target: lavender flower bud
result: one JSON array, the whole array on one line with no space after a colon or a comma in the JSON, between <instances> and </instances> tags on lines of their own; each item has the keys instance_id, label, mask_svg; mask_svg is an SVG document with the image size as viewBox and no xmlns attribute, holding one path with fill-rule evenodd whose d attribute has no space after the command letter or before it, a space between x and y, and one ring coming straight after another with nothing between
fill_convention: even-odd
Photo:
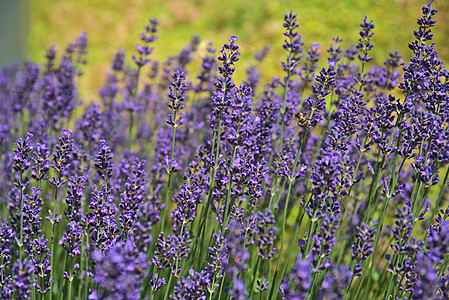
<instances>
[{"instance_id":1,"label":"lavender flower bud","mask_svg":"<svg viewBox=\"0 0 449 300\"><path fill-rule=\"evenodd\" d=\"M53 177L50 181L51 184L57 188L66 182L65 180L62 180L62 173L69 167L71 154L73 147L73 139L70 139L72 132L71 130L63 130L59 139L59 143L55 147L55 151L53 155L53 164L51 165L58 173L59 177L57 178Z\"/></svg>"},{"instance_id":2,"label":"lavender flower bud","mask_svg":"<svg viewBox=\"0 0 449 300\"><path fill-rule=\"evenodd\" d=\"M112 177L112 173L113 165L111 161L113 158L113 154L107 142L103 140L100 140L98 151L95 157L95 166L97 169L97 173L107 182Z\"/></svg>"},{"instance_id":3,"label":"lavender flower bud","mask_svg":"<svg viewBox=\"0 0 449 300\"><path fill-rule=\"evenodd\" d=\"M134 54L132 59L135 64L140 68L149 63L151 61L147 57L153 52L153 48L149 47L150 44L155 41L159 37L156 35L157 31L157 25L160 23L155 19L149 19L149 24L144 27L145 31L139 35L143 45L136 43L136 49L139 54L138 59Z\"/></svg>"},{"instance_id":4,"label":"lavender flower bud","mask_svg":"<svg viewBox=\"0 0 449 300\"><path fill-rule=\"evenodd\" d=\"M352 256L360 264L367 259L369 255L373 253L374 249L372 244L374 241L374 236L377 230L373 228L369 228L367 224L363 223L361 227L357 227L358 232L356 235L356 242L352 246L353 251ZM354 274L357 276L361 276L361 270L354 270Z\"/></svg>"},{"instance_id":5,"label":"lavender flower bud","mask_svg":"<svg viewBox=\"0 0 449 300\"><path fill-rule=\"evenodd\" d=\"M186 100L184 96L186 91L187 84L184 82L186 79L185 73L178 70L172 75L174 80L169 88L168 96L170 100L168 106L173 112L173 116L169 115L167 122L170 126L176 127L182 124L182 116L178 119L172 119L176 117L176 113L180 110L184 108L183 102Z\"/></svg>"},{"instance_id":6,"label":"lavender flower bud","mask_svg":"<svg viewBox=\"0 0 449 300\"><path fill-rule=\"evenodd\" d=\"M105 254L95 249L92 254L92 258L96 263L96 269L94 279L95 283L99 285L99 290L95 294L100 294L102 299L138 299L141 291L141 284L148 266L145 253L137 253L132 237L124 242L120 242L114 247L110 249L109 254Z\"/></svg>"},{"instance_id":7,"label":"lavender flower bud","mask_svg":"<svg viewBox=\"0 0 449 300\"><path fill-rule=\"evenodd\" d=\"M371 31L375 28L375 26L372 19L370 22L367 22L367 16L365 16L365 17L362 21L364 22L360 24L361 28L359 35L360 34L361 38L359 44L356 45L356 47L359 51L358 59L362 62L368 62L373 59L372 57L368 57L368 52L374 47L371 43L371 38L374 34L375 33Z\"/></svg>"}]
</instances>

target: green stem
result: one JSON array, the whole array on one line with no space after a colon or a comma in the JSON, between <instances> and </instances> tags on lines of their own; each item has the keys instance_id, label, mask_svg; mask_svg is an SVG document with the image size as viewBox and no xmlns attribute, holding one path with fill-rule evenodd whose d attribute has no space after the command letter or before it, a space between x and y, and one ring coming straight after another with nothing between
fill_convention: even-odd
<instances>
[{"instance_id":1,"label":"green stem","mask_svg":"<svg viewBox=\"0 0 449 300\"><path fill-rule=\"evenodd\" d=\"M20 251L20 259L22 262L24 253L23 246L23 201L24 199L23 195L24 187L22 186L23 184L23 172L21 172L20 175L20 183L21 187L20 192L20 233L20 245L19 243Z\"/></svg>"},{"instance_id":2,"label":"green stem","mask_svg":"<svg viewBox=\"0 0 449 300\"><path fill-rule=\"evenodd\" d=\"M222 278L222 281L220 282L222 282L220 286L220 289L218 299L221 300L222 293L225 280L226 274L225 272Z\"/></svg>"},{"instance_id":3,"label":"green stem","mask_svg":"<svg viewBox=\"0 0 449 300\"><path fill-rule=\"evenodd\" d=\"M213 278L212 280L212 284L210 286L212 289L207 288L210 294L209 295L209 300L210 300L214 299L212 298L215 291L215 284L217 273L218 272L214 272Z\"/></svg>"},{"instance_id":4,"label":"green stem","mask_svg":"<svg viewBox=\"0 0 449 300\"><path fill-rule=\"evenodd\" d=\"M444 260L443 265L439 271L438 278L438 282L440 282L442 278L443 272L446 272L449 264L449 256L448 254L444 254Z\"/></svg>"},{"instance_id":5,"label":"green stem","mask_svg":"<svg viewBox=\"0 0 449 300\"><path fill-rule=\"evenodd\" d=\"M363 60L361 63L362 64L361 68L360 79L360 83L359 90L361 91L364 84L363 83L363 76L365 64Z\"/></svg>"},{"instance_id":6,"label":"green stem","mask_svg":"<svg viewBox=\"0 0 449 300\"><path fill-rule=\"evenodd\" d=\"M288 178L289 182L288 191L285 205L283 215L281 231L281 246L279 254L273 279L273 282L269 297L271 300L275 287L277 286L276 282L276 278L279 271L280 264L282 257L284 246L285 233L285 229L289 203L293 182L295 181L295 177L296 169L307 132L307 129L305 129L301 139L300 145L299 145L295 159L292 167L290 177ZM310 117L313 118L313 112Z\"/></svg>"},{"instance_id":7,"label":"green stem","mask_svg":"<svg viewBox=\"0 0 449 300\"><path fill-rule=\"evenodd\" d=\"M173 127L173 134L172 141L171 154L169 166L169 175L167 183L165 195L164 200L165 205L164 210L163 219L162 217L161 223L160 232L164 231L168 208L168 202L172 176L172 165L174 154L175 142L176 126L177 128L176 123ZM176 120L176 110L174 113L174 120Z\"/></svg>"},{"instance_id":8,"label":"green stem","mask_svg":"<svg viewBox=\"0 0 449 300\"><path fill-rule=\"evenodd\" d=\"M434 222L434 219L439 207L440 207L441 203L442 197L444 193L448 179L449 171L449 167L447 167L445 175L443 181L443 183L439 191L438 197L435 203L435 206L432 212L432 215L430 219L431 222ZM427 230L426 232L426 236L425 241L427 237Z\"/></svg>"},{"instance_id":9,"label":"green stem","mask_svg":"<svg viewBox=\"0 0 449 300\"><path fill-rule=\"evenodd\" d=\"M201 206L199 207L198 216L202 216L195 218L195 219L192 226L192 229L195 228L195 232L199 233L198 232L199 229L202 224L204 212L204 208L205 206L204 202L205 201L201 202ZM214 131L213 138L212 147L212 151L210 152L214 154L216 141L217 131ZM195 241L192 253L196 253L196 250L198 242L199 236L195 234ZM209 174L213 174L213 167L211 166L209 170Z\"/></svg>"},{"instance_id":10,"label":"green stem","mask_svg":"<svg viewBox=\"0 0 449 300\"><path fill-rule=\"evenodd\" d=\"M229 176L227 191L226 198L224 215L224 219L223 226L227 225L229 221L229 210L231 199L230 194L231 196L232 177L232 172ZM234 148L230 164L230 168L232 171L234 161L236 154L237 150L237 146ZM238 128L237 133L239 130ZM223 227L222 226L222 231L223 229Z\"/></svg>"},{"instance_id":11,"label":"green stem","mask_svg":"<svg viewBox=\"0 0 449 300\"><path fill-rule=\"evenodd\" d=\"M71 300L72 298L72 285L73 279L74 278L70 279L69 283L68 292L68 299Z\"/></svg>"},{"instance_id":12,"label":"green stem","mask_svg":"<svg viewBox=\"0 0 449 300\"><path fill-rule=\"evenodd\" d=\"M348 205L350 194L354 185L354 180L357 175L359 168L362 156L362 152L360 152L356 166L353 177L351 180L350 186L347 194L344 201L344 208L343 208L341 216L342 216L339 221L339 223L337 231L337 240L339 240L341 230L340 232L340 230L342 222L346 213L346 210ZM365 144L367 140L367 136L364 143Z\"/></svg>"},{"instance_id":13,"label":"green stem","mask_svg":"<svg viewBox=\"0 0 449 300\"><path fill-rule=\"evenodd\" d=\"M84 290L84 299L87 300L88 296L88 289L89 281L89 276L86 276ZM88 249L90 248L89 245L89 237L87 233L86 236L86 244ZM87 254L86 261L86 267L88 266L89 262L89 254Z\"/></svg>"},{"instance_id":14,"label":"green stem","mask_svg":"<svg viewBox=\"0 0 449 300\"><path fill-rule=\"evenodd\" d=\"M170 287L173 276L172 277L172 272L170 271L169 279L167 284L164 296L164 300L167 300L168 299L168 295L170 290Z\"/></svg>"},{"instance_id":15,"label":"green stem","mask_svg":"<svg viewBox=\"0 0 449 300\"><path fill-rule=\"evenodd\" d=\"M36 288L32 288L32 295L31 293L32 299L36 299L37 298L36 295ZM36 276L35 274L32 274L31 279L32 277L32 282L35 282ZM1 277L0 280L2 280Z\"/></svg>"},{"instance_id":16,"label":"green stem","mask_svg":"<svg viewBox=\"0 0 449 300\"><path fill-rule=\"evenodd\" d=\"M57 186L54 190L54 194L52 206L53 208L53 212L51 213L54 213L53 218L51 221L52 225L51 232L51 264L52 270L51 268L50 276L53 280L50 284L50 300L52 300L54 289L53 291L54 283L54 271L55 267L54 263L55 251L55 227L56 207L58 190ZM61 179L61 175L58 171L58 181L59 183Z\"/></svg>"},{"instance_id":17,"label":"green stem","mask_svg":"<svg viewBox=\"0 0 449 300\"><path fill-rule=\"evenodd\" d=\"M71 276L72 274L71 269L70 265L71 267L73 264L71 260L72 260L71 258L69 263L69 261L67 253L67 251L63 251L65 252L64 259L64 269L67 270L68 277L67 279L69 282L68 294L68 298L67 299L71 300L71 283L72 281Z\"/></svg>"},{"instance_id":18,"label":"green stem","mask_svg":"<svg viewBox=\"0 0 449 300\"><path fill-rule=\"evenodd\" d=\"M296 237L298 236L302 221L305 214L305 210L303 208L302 213L298 214L298 217L296 221L295 227L295 231L292 239L291 239L288 251L288 256L285 262L280 275L280 278L283 278L287 270L292 254L296 253L296 251L294 251L294 246L297 245L297 241Z\"/></svg>"},{"instance_id":19,"label":"green stem","mask_svg":"<svg viewBox=\"0 0 449 300\"><path fill-rule=\"evenodd\" d=\"M339 225L337 231L337 240L338 242L341 236L345 237L347 233L351 226L345 226L344 230L341 229L343 220L345 216L348 205L350 195L354 185L354 179L353 177L350 187L348 191L348 195L345 197L345 201L344 208L339 221ZM352 238L346 239L348 238L343 238L339 247L338 252L336 250L335 253L338 253L337 264L340 264L341 260L342 260L345 253L346 247L351 242ZM352 212L350 215L349 219L346 224L352 224L352 222L359 200L357 196L359 191L356 191L355 200L355 204L354 202ZM357 175L362 155L362 153L360 153L356 168L354 173L356 177Z\"/></svg>"},{"instance_id":20,"label":"green stem","mask_svg":"<svg viewBox=\"0 0 449 300\"><path fill-rule=\"evenodd\" d=\"M354 298L350 298L353 299L361 299L358 296L361 289L362 284L365 278L366 271L365 273L364 271L360 280L359 285L357 289L356 294Z\"/></svg>"},{"instance_id":21,"label":"green stem","mask_svg":"<svg viewBox=\"0 0 449 300\"><path fill-rule=\"evenodd\" d=\"M378 185L381 173L382 166L383 166L385 162L386 156L384 153L380 164L378 164L374 181L372 181L369 192L368 201L366 205L366 208L363 213L362 222L365 222L371 218L374 213L376 209L377 203L375 203L375 199L374 199L377 193L377 185Z\"/></svg>"},{"instance_id":22,"label":"green stem","mask_svg":"<svg viewBox=\"0 0 449 300\"><path fill-rule=\"evenodd\" d=\"M132 142L133 142L132 135L132 130L134 123L134 119L133 112L134 111L130 110L130 121L128 131L128 149L131 150ZM133 93L134 93L134 101L137 102L138 88L139 79L141 68L141 66L138 66L135 80L136 82ZM141 56L142 58L142 53Z\"/></svg>"},{"instance_id":23,"label":"green stem","mask_svg":"<svg viewBox=\"0 0 449 300\"><path fill-rule=\"evenodd\" d=\"M368 265L370 265L369 273L368 282L365 286L365 299L367 299L368 292L371 284L371 282L373 270L374 261L377 256L376 255L378 249L377 244L379 241L379 236L382 229L383 222L379 223L380 227L376 233L375 245L373 246L374 251L370 256ZM388 202L384 207L385 209L382 210L382 214L381 219L382 217L384 218L385 217L386 207L388 206ZM385 255L388 250L388 246L384 250L379 257L385 257ZM391 243L393 239L389 240L391 241L385 242L388 244L387 245L391 244ZM363 279L365 275L368 272L363 272L362 279ZM388 199L389 200L388 196L385 201L386 203ZM360 288L360 285L359 288L357 292L357 295Z\"/></svg>"},{"instance_id":24,"label":"green stem","mask_svg":"<svg viewBox=\"0 0 449 300\"><path fill-rule=\"evenodd\" d=\"M163 232L165 227L165 219L167 218L168 204L168 197L170 189L171 181L171 171L168 175L167 185L166 187L164 199L164 214L162 218L161 227L159 231L159 232Z\"/></svg>"},{"instance_id":25,"label":"green stem","mask_svg":"<svg viewBox=\"0 0 449 300\"><path fill-rule=\"evenodd\" d=\"M384 298L385 300L387 296L390 295L391 290L392 286L391 287L392 283L397 281L397 276L396 272L399 261L399 255L395 255L393 263L394 267L393 271L394 271L395 274L391 274L391 276L389 276L389 279L387 287L385 290Z\"/></svg>"},{"instance_id":26,"label":"green stem","mask_svg":"<svg viewBox=\"0 0 449 300\"><path fill-rule=\"evenodd\" d=\"M215 185L215 180L218 170L218 160L220 152L220 146L219 148L221 136L222 119L222 115L223 111L220 109L219 120L219 125L216 144L216 152L215 157L214 170L210 177L212 177L209 186L209 191L207 197L207 201L206 206L201 217L201 222L200 220L199 228L197 231L197 237L201 237L201 246L204 242L204 236L203 231L205 230L206 222L206 218L208 217L210 204L211 204L213 190ZM195 256L200 260L202 249L200 246L200 253L198 257L196 252L198 249L198 245L196 245ZM199 238L196 240L199 241Z\"/></svg>"},{"instance_id":27,"label":"green stem","mask_svg":"<svg viewBox=\"0 0 449 300\"><path fill-rule=\"evenodd\" d=\"M368 290L369 284L370 286L373 271L374 263L374 259L376 255L378 248L377 248L380 238L386 214L386 213L390 198L386 197L384 201L380 218L378 223L379 223L375 238L375 240L373 248L373 252L370 258L370 266L369 270L368 283L366 286L365 291L365 299Z\"/></svg>"},{"instance_id":28,"label":"green stem","mask_svg":"<svg viewBox=\"0 0 449 300\"><path fill-rule=\"evenodd\" d=\"M309 216L308 222L306 227L307 239L307 240L304 246L305 252L303 253L307 253L307 256L309 254L313 245L312 242L312 237L314 236L315 232L315 223L319 220L315 217L317 217L317 214L318 210L315 210L313 215L311 219ZM312 197L312 194L309 198L308 203Z\"/></svg>"},{"instance_id":29,"label":"green stem","mask_svg":"<svg viewBox=\"0 0 449 300\"><path fill-rule=\"evenodd\" d=\"M283 106L281 111L276 121L276 129L273 135L274 137L277 132L279 128L279 119L281 119L281 131L279 139L280 143L279 142L278 152L280 153L282 149L283 143L284 125L285 127L284 120L285 116L286 102L289 83L290 78L291 74L289 69L286 75L283 93ZM272 185L271 189L272 193L270 199L269 205L269 209L272 209L273 192L275 188L279 183L277 177ZM270 156L269 163L268 165L270 170L272 164L275 152L274 147L275 149L275 143L273 142L272 146L272 150ZM292 52L290 50L287 60L288 64L292 53ZM273 137L272 139L274 142L277 138ZM292 42L291 40L290 38L290 42Z\"/></svg>"},{"instance_id":30,"label":"green stem","mask_svg":"<svg viewBox=\"0 0 449 300\"><path fill-rule=\"evenodd\" d=\"M149 298L150 300L155 298L153 298L155 292L153 287L151 287L150 290L150 294ZM159 278L159 273L158 271L155 277L154 271L155 273L154 267L152 271L151 274L152 272L152 276L151 280L154 280L155 278Z\"/></svg>"},{"instance_id":31,"label":"green stem","mask_svg":"<svg viewBox=\"0 0 449 300\"><path fill-rule=\"evenodd\" d=\"M52 222L52 226L51 233L52 231L51 240L51 260L50 264L52 268L50 272L50 276L53 280L50 284L50 300L53 298L53 285L54 281L53 276L55 267L54 264L55 249L55 245L54 240L55 240L54 231L54 225L55 227L54 220Z\"/></svg>"},{"instance_id":32,"label":"green stem","mask_svg":"<svg viewBox=\"0 0 449 300\"><path fill-rule=\"evenodd\" d=\"M4 281L4 267L3 265L4 259L3 255L1 258L1 262L0 266L3 266L0 269L0 283L1 285Z\"/></svg>"},{"instance_id":33,"label":"green stem","mask_svg":"<svg viewBox=\"0 0 449 300\"><path fill-rule=\"evenodd\" d=\"M82 278L84 273L85 261L84 255L85 249L84 240L84 236L83 236L81 245L80 264L80 273L79 278L80 278L77 291L77 299L81 299L82 285Z\"/></svg>"},{"instance_id":34,"label":"green stem","mask_svg":"<svg viewBox=\"0 0 449 300\"><path fill-rule=\"evenodd\" d=\"M128 149L131 150L132 144L132 131L134 123L134 115L132 110L130 110L130 120L128 130Z\"/></svg>"},{"instance_id":35,"label":"green stem","mask_svg":"<svg viewBox=\"0 0 449 300\"><path fill-rule=\"evenodd\" d=\"M280 153L282 149L283 143L284 126L285 126L284 122L286 110L286 101L288 88L289 84L289 80L291 75L289 70L287 73L283 95L283 106L282 110L280 114L281 122L281 130L279 139L279 143L278 152Z\"/></svg>"},{"instance_id":36,"label":"green stem","mask_svg":"<svg viewBox=\"0 0 449 300\"><path fill-rule=\"evenodd\" d=\"M254 289L257 276L260 262L261 258L257 256L256 258L257 262L254 270L252 283L251 286L249 295L249 299L251 299Z\"/></svg>"},{"instance_id":37,"label":"green stem","mask_svg":"<svg viewBox=\"0 0 449 300\"><path fill-rule=\"evenodd\" d=\"M278 152L280 153L282 149L283 143L284 125L284 119L286 111L286 103L287 95L291 73L290 69L287 70L287 75L285 79L285 81L283 93L283 105L281 113L280 111L280 116L277 117L282 119L281 120L281 131L279 139L280 143L279 142ZM289 65L291 60L292 50L290 50L288 55L287 58L287 65ZM279 121L278 119L276 123L278 127ZM290 36L290 43L292 43L292 39Z\"/></svg>"},{"instance_id":38,"label":"green stem","mask_svg":"<svg viewBox=\"0 0 449 300\"><path fill-rule=\"evenodd\" d=\"M273 203L274 197L276 194L275 190L279 183L280 178L278 177L276 177L274 181L273 179L273 183L271 187L271 193L268 208L271 210L273 210ZM280 191L276 192L279 193L279 192Z\"/></svg>"},{"instance_id":39,"label":"green stem","mask_svg":"<svg viewBox=\"0 0 449 300\"><path fill-rule=\"evenodd\" d=\"M63 258L64 263L61 268L61 272L64 272L62 271L67 270L68 276L70 279L71 274L67 268L66 268L68 264L67 265L68 259L68 252L66 251L64 251L64 260ZM58 288L59 294L62 294L65 286L65 281L66 279L62 276L60 276L58 283ZM74 265L70 263L69 263L69 265Z\"/></svg>"},{"instance_id":40,"label":"green stem","mask_svg":"<svg viewBox=\"0 0 449 300\"><path fill-rule=\"evenodd\" d=\"M315 272L314 272L312 280L312 284L310 289L309 291L310 299L316 299L316 292L317 279L319 272L319 271ZM318 266L321 265L322 261L322 259L321 257L318 261Z\"/></svg>"},{"instance_id":41,"label":"green stem","mask_svg":"<svg viewBox=\"0 0 449 300\"><path fill-rule=\"evenodd\" d=\"M345 291L344 295L343 300L347 300L348 299L351 287L352 284L355 276L353 275L350 280L350 281L345 290ZM351 267L351 270L353 270L353 267Z\"/></svg>"}]
</instances>

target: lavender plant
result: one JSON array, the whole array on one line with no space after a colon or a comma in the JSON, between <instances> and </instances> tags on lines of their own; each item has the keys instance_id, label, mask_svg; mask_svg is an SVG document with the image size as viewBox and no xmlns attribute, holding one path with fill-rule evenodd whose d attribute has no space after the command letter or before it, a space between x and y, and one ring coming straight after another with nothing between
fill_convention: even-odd
<instances>
[{"instance_id":1,"label":"lavender plant","mask_svg":"<svg viewBox=\"0 0 449 300\"><path fill-rule=\"evenodd\" d=\"M449 299L449 206L447 188L449 173L449 75L432 42L436 11L430 3L424 6L411 44L412 58L405 63L398 52L390 52L383 66L373 66L374 22L365 16L357 39L345 49L345 41L335 36L326 52L301 38L298 17L291 9L283 18L286 58L270 81L262 83L263 60L270 48L265 46L246 70L247 77L238 82L234 75L236 68L243 68L237 37L231 36L216 56L214 46L195 37L177 55L164 61L149 61L153 43L157 46L158 21L150 19L130 65L126 64L127 54L120 50L115 56L97 104L81 105L78 83L86 66L87 38L84 33L60 55L50 46L42 64L24 62L0 69L0 144L3 150L0 154L0 291L2 299L424 299ZM198 57L200 64L190 64Z\"/></svg>"}]
</instances>

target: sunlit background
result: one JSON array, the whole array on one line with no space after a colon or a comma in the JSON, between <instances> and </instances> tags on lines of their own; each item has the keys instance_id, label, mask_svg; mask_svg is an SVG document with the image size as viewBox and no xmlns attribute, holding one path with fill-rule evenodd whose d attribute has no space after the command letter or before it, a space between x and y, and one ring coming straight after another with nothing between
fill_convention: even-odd
<instances>
[{"instance_id":1,"label":"sunlit background","mask_svg":"<svg viewBox=\"0 0 449 300\"><path fill-rule=\"evenodd\" d=\"M265 45L270 45L272 49L264 64L264 77L268 78L281 75L280 62L285 56L282 49L283 36L282 31L283 15L292 8L298 15L301 33L306 47L313 42L320 44L323 55L330 44L333 36L341 35L345 47L358 42L359 23L365 15L374 20L376 27L373 39L375 63L382 63L389 51L397 50L407 59L410 55L407 45L413 38L413 30L417 27L415 19L421 15L420 9L426 1L410 0L286 0L281 1L267 0L250 1L236 0L136 0L129 1L117 0L77 0L65 1L43 0L0 0L0 43L0 63L4 65L15 59L27 58L42 63L46 48L54 44L57 50L61 51L84 31L88 34L89 44L88 65L80 83L81 95L89 99L98 97L96 93L106 75L113 56L118 49L125 49L130 62L139 33L149 17L157 18L160 22L159 31L160 38L155 44L154 59L163 60L169 55L176 55L195 33L200 35L203 47L211 40L217 49L226 41L229 35L238 35L242 58L236 74L242 76L245 65L253 63L252 55L257 52ZM434 32L438 50L445 61L449 60L449 0L438 0L434 5L439 11Z\"/></svg>"}]
</instances>

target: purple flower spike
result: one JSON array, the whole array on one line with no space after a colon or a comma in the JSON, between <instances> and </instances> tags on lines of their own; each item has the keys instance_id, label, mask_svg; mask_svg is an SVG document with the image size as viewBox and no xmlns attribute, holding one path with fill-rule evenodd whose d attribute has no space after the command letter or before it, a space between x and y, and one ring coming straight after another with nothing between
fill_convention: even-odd
<instances>
[{"instance_id":1,"label":"purple flower spike","mask_svg":"<svg viewBox=\"0 0 449 300\"><path fill-rule=\"evenodd\" d=\"M23 260L17 260L13 265L12 274L13 272L12 279L10 276L8 279L6 285L3 286L3 291L0 291L2 296L6 299L26 299L30 298L32 286L31 278L34 268L33 264L29 260L25 259Z\"/></svg>"},{"instance_id":2,"label":"purple flower spike","mask_svg":"<svg viewBox=\"0 0 449 300\"><path fill-rule=\"evenodd\" d=\"M188 277L182 277L180 282L179 280L174 289L174 295L169 297L171 298L169 299L176 300L193 299L206 300L206 291L205 287L210 283L211 277L213 274L207 271L196 272L190 268Z\"/></svg>"},{"instance_id":3,"label":"purple flower spike","mask_svg":"<svg viewBox=\"0 0 449 300\"><path fill-rule=\"evenodd\" d=\"M219 72L222 77L217 78L215 85L216 89L213 93L212 97L212 104L216 109L215 113L223 110L230 105L231 101L231 97L229 91L231 91L235 86L231 79L235 69L233 66L239 59L240 54L238 45L234 44L237 38L230 38L231 44L224 44L220 52L221 56L218 56L218 60L222 62L218 68Z\"/></svg>"},{"instance_id":4,"label":"purple flower spike","mask_svg":"<svg viewBox=\"0 0 449 300\"><path fill-rule=\"evenodd\" d=\"M287 38L282 45L284 49L290 53L287 56L287 61L282 63L282 67L284 71L288 74L294 74L300 63L300 60L303 50L302 46L305 44L301 41L301 36L297 30L299 26L297 22L297 15L293 13L292 9L289 14L285 14L283 27L286 28L286 32L282 32Z\"/></svg>"},{"instance_id":5,"label":"purple flower spike","mask_svg":"<svg viewBox=\"0 0 449 300\"><path fill-rule=\"evenodd\" d=\"M179 111L184 108L183 102L185 101L185 95L187 86L185 82L186 78L185 73L178 70L172 75L173 80L174 80L169 88L168 96L170 100L168 106L173 113L173 115L169 115L169 117L166 121L168 125L175 127L180 126L183 122L182 117L182 113L180 118L174 119Z\"/></svg>"},{"instance_id":6,"label":"purple flower spike","mask_svg":"<svg viewBox=\"0 0 449 300\"><path fill-rule=\"evenodd\" d=\"M362 29L361 29L359 35L360 33L361 38L359 44L356 45L356 47L359 51L359 53L358 57L361 62L368 62L374 58L372 57L368 57L368 52L374 47L371 43L370 39L374 34L375 33L371 31L375 28L375 26L372 19L370 22L367 22L367 16L365 16L365 18L361 21L363 21L360 25Z\"/></svg>"},{"instance_id":7,"label":"purple flower spike","mask_svg":"<svg viewBox=\"0 0 449 300\"><path fill-rule=\"evenodd\" d=\"M295 263L291 272L288 276L284 278L282 283L280 286L280 291L284 299L292 299L299 300L306 299L308 296L309 290L312 284L312 268L309 261L302 258L300 254L297 254Z\"/></svg>"},{"instance_id":8,"label":"purple flower spike","mask_svg":"<svg viewBox=\"0 0 449 300\"><path fill-rule=\"evenodd\" d=\"M153 52L153 48L148 46L158 38L157 34L157 25L160 23L155 19L149 19L149 24L144 27L145 31L139 35L142 42L142 46L139 42L136 45L137 52L139 53L139 58L133 55L132 59L135 64L140 68L144 66L150 62L148 56Z\"/></svg>"},{"instance_id":9,"label":"purple flower spike","mask_svg":"<svg viewBox=\"0 0 449 300\"><path fill-rule=\"evenodd\" d=\"M63 185L67 181L62 179L63 172L68 169L71 162L70 160L72 152L73 146L73 139L71 139L72 134L72 130L63 130L59 139L59 143L55 147L55 151L53 155L53 164L51 165L58 173L58 178L54 177L48 181L55 187L58 188Z\"/></svg>"},{"instance_id":10,"label":"purple flower spike","mask_svg":"<svg viewBox=\"0 0 449 300\"><path fill-rule=\"evenodd\" d=\"M107 142L103 140L100 140L98 151L95 157L95 166L97 169L98 174L107 182L111 178L112 174L113 165L111 161L113 158L113 154Z\"/></svg>"},{"instance_id":11,"label":"purple flower spike","mask_svg":"<svg viewBox=\"0 0 449 300\"><path fill-rule=\"evenodd\" d=\"M368 227L364 222L361 227L357 227L358 232L356 235L356 242L352 246L353 252L352 257L357 260L359 268L362 262L367 259L369 255L373 253L374 249L372 244L374 241L374 236L377 230L373 228ZM361 273L361 269L356 270L358 271L354 270L355 275L360 277Z\"/></svg>"},{"instance_id":12,"label":"purple flower spike","mask_svg":"<svg viewBox=\"0 0 449 300\"><path fill-rule=\"evenodd\" d=\"M100 299L139 299L141 288L141 283L145 275L148 265L145 253L138 252L136 248L132 236L124 242L120 242L108 252L110 254L105 254L95 249L92 254L92 258L96 263L96 269L94 277L94 282L98 285L100 289L94 293L101 295Z\"/></svg>"}]
</instances>

